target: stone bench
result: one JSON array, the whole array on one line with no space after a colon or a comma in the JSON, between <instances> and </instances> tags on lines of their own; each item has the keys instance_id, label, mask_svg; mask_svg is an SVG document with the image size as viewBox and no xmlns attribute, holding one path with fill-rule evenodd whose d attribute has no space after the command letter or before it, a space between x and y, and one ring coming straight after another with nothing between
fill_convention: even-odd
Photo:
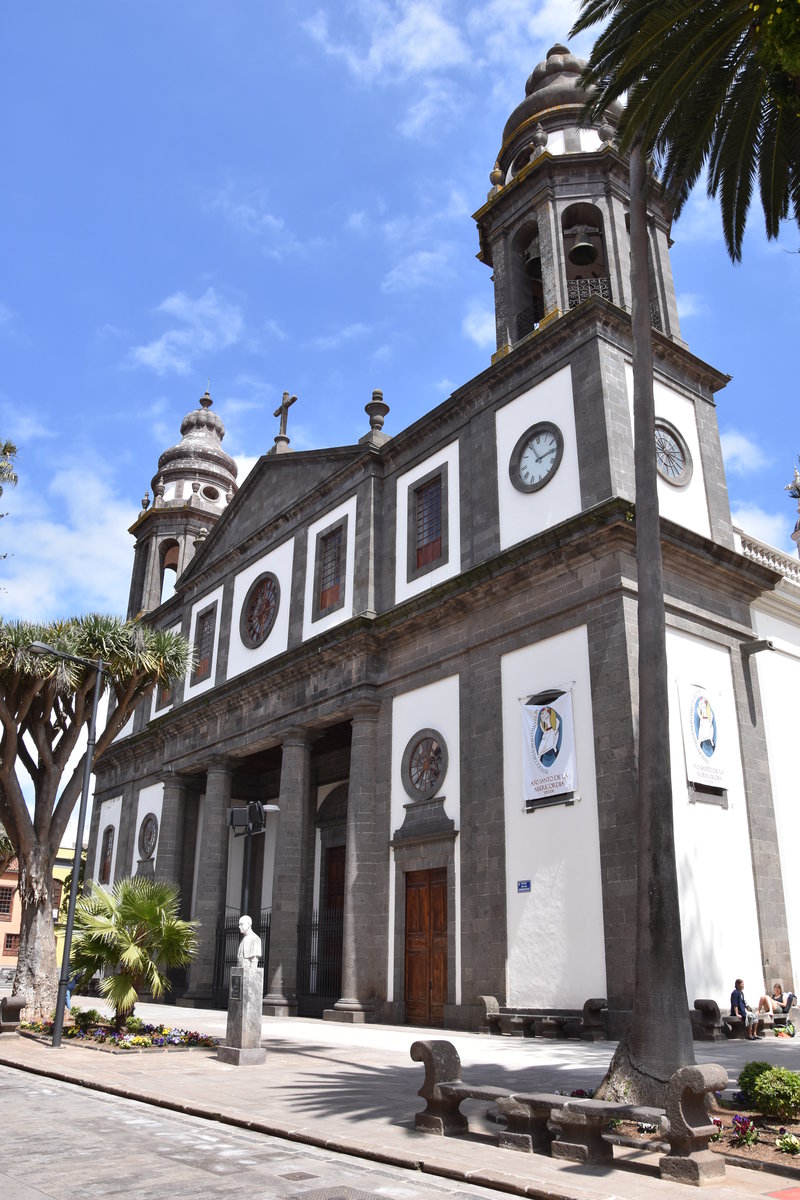
<instances>
[{"instance_id":1,"label":"stone bench","mask_svg":"<svg viewBox=\"0 0 800 1200\"><path fill-rule=\"evenodd\" d=\"M13 1032L17 1030L21 1019L21 1013L25 1006L25 998L4 996L0 1000L0 1033Z\"/></svg>"},{"instance_id":2,"label":"stone bench","mask_svg":"<svg viewBox=\"0 0 800 1200\"><path fill-rule=\"evenodd\" d=\"M443 1135L467 1133L470 1122L459 1109L464 1100L473 1099L495 1104L507 1127L498 1134L498 1145L517 1150L547 1152L558 1158L579 1163L608 1163L613 1157L613 1135L608 1132L609 1122L617 1120L654 1124L668 1142L670 1151L659 1160L660 1175L680 1182L697 1184L724 1177L725 1159L709 1150L709 1140L716 1130L706 1113L706 1096L727 1086L727 1071L713 1064L680 1068L669 1080L666 1110L601 1100L569 1098L556 1094L514 1092L484 1084L467 1084L461 1078L461 1060L452 1042L442 1041L415 1041L411 1047L411 1058L425 1065L425 1078L418 1094L427 1102L424 1110L415 1115L415 1128L421 1132ZM662 1143L652 1149L664 1149Z\"/></svg>"},{"instance_id":3,"label":"stone bench","mask_svg":"<svg viewBox=\"0 0 800 1200\"><path fill-rule=\"evenodd\" d=\"M724 1037L736 1039L745 1039L747 1026L745 1021L737 1014L727 1014L720 1019ZM763 1013L758 1015L758 1022L755 1029L757 1033L773 1029L774 1020L771 1014Z\"/></svg>"},{"instance_id":4,"label":"stone bench","mask_svg":"<svg viewBox=\"0 0 800 1200\"><path fill-rule=\"evenodd\" d=\"M461 1064L459 1055L452 1043L444 1040L414 1041L410 1050L411 1059L425 1064L425 1079L418 1093L426 1102L426 1109L415 1115L415 1129L422 1131L444 1135L467 1132L469 1119L460 1111L460 1104L467 1099L476 1099L495 1103L510 1096L510 1090L490 1086L465 1084L461 1076Z\"/></svg>"},{"instance_id":5,"label":"stone bench","mask_svg":"<svg viewBox=\"0 0 800 1200\"><path fill-rule=\"evenodd\" d=\"M490 1034L520 1037L538 1036L547 1039L578 1037L591 1041L602 1040L606 1037L603 1016L608 1004L605 998L590 998L584 1003L582 1015L572 1012L558 1012L543 1010L525 1012L502 1010L495 996L477 996L482 1009L481 1028L488 1029Z\"/></svg>"}]
</instances>

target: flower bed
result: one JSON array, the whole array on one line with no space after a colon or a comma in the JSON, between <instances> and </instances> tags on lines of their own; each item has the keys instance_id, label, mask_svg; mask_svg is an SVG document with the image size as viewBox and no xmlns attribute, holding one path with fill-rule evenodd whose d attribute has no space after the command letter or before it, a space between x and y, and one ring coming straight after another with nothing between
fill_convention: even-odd
<instances>
[{"instance_id":1,"label":"flower bed","mask_svg":"<svg viewBox=\"0 0 800 1200\"><path fill-rule=\"evenodd\" d=\"M81 1028L74 1024L65 1024L62 1033L62 1040L120 1050L167 1049L173 1047L192 1047L215 1048L219 1043L219 1039L193 1031L137 1022L135 1030L129 1029L117 1030L111 1025L103 1023ZM20 1023L20 1031L45 1038L52 1037L53 1020Z\"/></svg>"}]
</instances>

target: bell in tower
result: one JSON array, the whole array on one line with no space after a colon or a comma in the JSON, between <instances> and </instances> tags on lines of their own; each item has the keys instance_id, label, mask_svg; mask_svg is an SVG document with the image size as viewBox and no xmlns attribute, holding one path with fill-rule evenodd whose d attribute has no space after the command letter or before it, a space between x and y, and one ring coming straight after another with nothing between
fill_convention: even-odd
<instances>
[{"instance_id":1,"label":"bell in tower","mask_svg":"<svg viewBox=\"0 0 800 1200\"><path fill-rule=\"evenodd\" d=\"M502 145L490 177L492 185L486 204L475 215L480 235L480 259L493 268L498 353L503 353L545 324L596 295L630 312L631 302L628 220L628 162L617 153L612 140L622 109L613 104L596 127L585 124L583 114L586 97L580 82L585 63L562 45L555 45L526 81L526 96L505 125ZM650 247L651 316L654 326L682 345L668 252L671 215L654 185L649 217Z\"/></svg>"}]
</instances>

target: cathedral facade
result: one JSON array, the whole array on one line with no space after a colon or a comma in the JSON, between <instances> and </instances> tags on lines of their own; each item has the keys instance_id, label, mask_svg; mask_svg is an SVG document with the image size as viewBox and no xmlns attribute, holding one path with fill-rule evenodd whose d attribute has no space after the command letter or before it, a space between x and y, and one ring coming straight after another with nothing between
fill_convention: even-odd
<instances>
[{"instance_id":1,"label":"cathedral facade","mask_svg":"<svg viewBox=\"0 0 800 1200\"><path fill-rule=\"evenodd\" d=\"M199 919L201 949L180 989L185 1003L224 1003L225 929L245 904L265 935L265 1013L476 1028L481 994L521 1008L579 1008L591 995L608 997L611 1030L622 1028L633 996L636 893L637 580L633 446L627 164L614 146L615 110L593 129L581 125L580 61L556 45L527 81L525 98L507 122L487 201L476 213L481 258L493 272L498 345L490 366L409 428L393 434L383 429L390 410L378 391L366 405L369 427L356 445L294 453L286 430L294 397L283 396L279 434L240 488L209 395L183 420L180 442L161 457L152 492L136 521L130 612L187 635L196 652L188 678L141 708L98 767L88 873L104 885L141 871L179 882L184 915ZM681 338L669 259L669 214L654 186L649 216L651 305L670 688L671 779L688 997L726 997L735 977L791 985L800 955L800 912L791 847L797 844L789 699L800 678L800 574L795 563L732 527L714 402L727 377L693 355Z\"/></svg>"}]
</instances>

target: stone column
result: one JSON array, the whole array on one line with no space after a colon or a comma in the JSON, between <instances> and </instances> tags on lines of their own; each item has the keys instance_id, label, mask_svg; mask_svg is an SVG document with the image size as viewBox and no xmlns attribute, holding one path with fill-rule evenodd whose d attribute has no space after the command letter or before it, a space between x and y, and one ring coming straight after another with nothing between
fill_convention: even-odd
<instances>
[{"instance_id":1,"label":"stone column","mask_svg":"<svg viewBox=\"0 0 800 1200\"><path fill-rule=\"evenodd\" d=\"M265 1015L279 1016L296 1015L297 925L303 906L310 813L310 743L308 731L292 729L283 740L279 798L278 803L280 810L276 846L272 902L268 969L269 993L264 999L263 1010Z\"/></svg>"},{"instance_id":2,"label":"stone column","mask_svg":"<svg viewBox=\"0 0 800 1200\"><path fill-rule=\"evenodd\" d=\"M355 711L353 717L347 816L342 965L342 996L331 1010L324 1011L324 1019L363 1023L372 1008L368 997L375 994L377 977L376 948L376 897L379 892L380 853L377 838L376 783L378 706L367 705ZM378 926L378 940L383 944L383 926Z\"/></svg>"},{"instance_id":3,"label":"stone column","mask_svg":"<svg viewBox=\"0 0 800 1200\"><path fill-rule=\"evenodd\" d=\"M163 795L161 816L156 855L156 873L158 877L180 885L182 874L183 846L184 842L185 786L182 777L171 772L163 776Z\"/></svg>"},{"instance_id":4,"label":"stone column","mask_svg":"<svg viewBox=\"0 0 800 1200\"><path fill-rule=\"evenodd\" d=\"M231 799L232 768L229 760L212 760L207 769L205 800L203 815L194 918L199 921L199 950L190 967L189 989L185 999L193 1003L209 1003L212 998L215 955L216 929L223 918L227 878L228 840L227 812Z\"/></svg>"}]
</instances>

